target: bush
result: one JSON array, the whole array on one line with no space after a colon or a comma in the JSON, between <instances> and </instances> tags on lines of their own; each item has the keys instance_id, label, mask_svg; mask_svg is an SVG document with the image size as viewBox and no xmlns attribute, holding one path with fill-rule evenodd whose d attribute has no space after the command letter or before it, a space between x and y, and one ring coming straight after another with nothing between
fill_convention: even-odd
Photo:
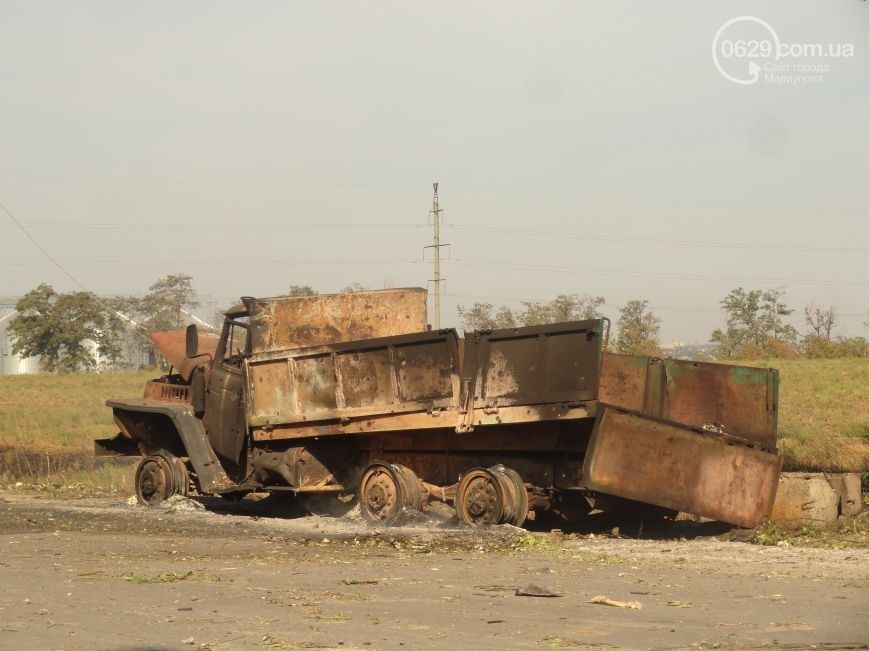
<instances>
[{"instance_id":1,"label":"bush","mask_svg":"<svg viewBox=\"0 0 869 651\"><path fill-rule=\"evenodd\" d=\"M804 339L803 346L804 355L808 358L813 359L854 358L862 358L869 357L869 342L863 337L839 337L835 339L828 339L815 335L809 335Z\"/></svg>"}]
</instances>

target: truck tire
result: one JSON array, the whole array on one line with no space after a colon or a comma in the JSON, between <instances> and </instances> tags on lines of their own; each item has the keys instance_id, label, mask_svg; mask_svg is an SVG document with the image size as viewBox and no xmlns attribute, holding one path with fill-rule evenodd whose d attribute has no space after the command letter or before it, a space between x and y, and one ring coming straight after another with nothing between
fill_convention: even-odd
<instances>
[{"instance_id":1,"label":"truck tire","mask_svg":"<svg viewBox=\"0 0 869 651\"><path fill-rule=\"evenodd\" d=\"M174 495L187 495L189 491L189 475L183 461L165 450L160 450L143 458L136 470L135 481L136 497L140 504L147 506L153 506Z\"/></svg>"}]
</instances>

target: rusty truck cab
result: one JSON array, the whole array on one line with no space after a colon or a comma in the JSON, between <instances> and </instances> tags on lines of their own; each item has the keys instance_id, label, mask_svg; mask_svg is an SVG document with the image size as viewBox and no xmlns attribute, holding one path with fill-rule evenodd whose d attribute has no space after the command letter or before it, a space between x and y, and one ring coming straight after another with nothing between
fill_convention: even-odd
<instances>
[{"instance_id":1,"label":"rusty truck cab","mask_svg":"<svg viewBox=\"0 0 869 651\"><path fill-rule=\"evenodd\" d=\"M243 476L246 458L245 451L246 428L243 396L244 392L243 364L246 357L250 355L250 321L248 309L242 304L226 312L223 327L210 365L201 365L197 371L203 379L193 385L202 387L197 393L203 397L198 401L203 411L198 414L203 420L210 444L221 461L229 476L240 481ZM196 326L189 326L193 331L187 341L197 341ZM204 396L200 393L204 388Z\"/></svg>"}]
</instances>

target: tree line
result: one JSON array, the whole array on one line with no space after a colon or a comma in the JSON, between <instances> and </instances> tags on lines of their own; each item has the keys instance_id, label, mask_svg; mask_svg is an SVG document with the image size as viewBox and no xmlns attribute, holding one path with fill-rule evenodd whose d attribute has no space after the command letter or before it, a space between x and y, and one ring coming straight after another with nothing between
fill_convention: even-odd
<instances>
[{"instance_id":1,"label":"tree line","mask_svg":"<svg viewBox=\"0 0 869 651\"><path fill-rule=\"evenodd\" d=\"M804 308L804 319L807 329L803 334L785 320L795 312L787 304L784 290L779 289L763 290L748 290L740 287L730 291L720 302L725 318L725 328L714 329L708 341L715 346L714 358L727 359L869 357L869 340L860 336L833 336L834 331L839 322L839 312L833 307L821 307L811 303ZM484 302L476 302L469 306L458 306L459 316L466 330L507 328L565 321L603 318L602 309L606 304L605 297L585 294L563 294L547 302L524 302L519 310ZM661 354L659 336L661 320L653 311L646 300L632 299L619 308L614 335L610 340L610 349L618 353L656 356ZM869 329L869 314L863 325Z\"/></svg>"},{"instance_id":2,"label":"tree line","mask_svg":"<svg viewBox=\"0 0 869 651\"><path fill-rule=\"evenodd\" d=\"M530 301L522 302L522 309L512 309L505 306L495 307L492 303L476 302L469 307L458 305L458 315L466 331L531 326L568 321L604 318L601 311L606 302L604 297L585 294L562 294L547 302ZM611 348L621 354L660 355L659 336L661 320L650 308L647 300L631 300L620 308L617 323L617 334L611 341Z\"/></svg>"},{"instance_id":3,"label":"tree line","mask_svg":"<svg viewBox=\"0 0 869 651\"><path fill-rule=\"evenodd\" d=\"M16 302L17 313L8 326L13 339L13 353L38 358L46 371L69 372L94 370L98 364L116 368L131 367L131 360L155 353L147 335L154 332L181 329L190 321L190 312L201 305L190 276L181 273L168 275L155 281L144 296L121 296L101 297L86 291L58 293L49 284L41 284ZM783 290L747 290L741 287L731 290L720 302L725 318L725 326L712 331L709 341L716 346L714 356L723 359L869 357L869 343L865 337L833 336L840 319L836 308L808 304L804 309L805 332L801 333L786 320L793 315ZM458 315L465 332L603 318L605 297L587 294L561 294L548 301L526 301L518 309L481 302L458 306ZM646 300L633 299L620 306L609 348L618 353L656 356L661 354L659 337L661 321ZM291 296L312 296L320 293L309 285L291 285L286 293ZM356 282L342 288L339 292L355 292L369 289ZM222 319L222 313L217 313L216 322ZM869 316L864 324L869 329Z\"/></svg>"},{"instance_id":4,"label":"tree line","mask_svg":"<svg viewBox=\"0 0 869 651\"><path fill-rule=\"evenodd\" d=\"M43 283L17 301L16 308L17 314L10 320L9 329L13 339L13 353L28 357L39 357L44 370L62 372L88 371L96 369L99 360L106 367L121 368L130 366L130 361L153 352L153 347L147 337L150 333L183 328L187 321L187 311L197 308L200 304L192 284L192 277L184 274L172 274L157 280L143 297L121 296L101 297L86 291L59 293L50 285Z\"/></svg>"}]
</instances>

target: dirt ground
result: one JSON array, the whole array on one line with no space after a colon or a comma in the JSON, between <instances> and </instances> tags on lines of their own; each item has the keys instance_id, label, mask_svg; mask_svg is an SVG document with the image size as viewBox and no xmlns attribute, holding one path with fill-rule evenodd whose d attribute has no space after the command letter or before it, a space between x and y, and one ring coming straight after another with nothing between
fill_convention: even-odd
<instances>
[{"instance_id":1,"label":"dirt ground","mask_svg":"<svg viewBox=\"0 0 869 651\"><path fill-rule=\"evenodd\" d=\"M0 494L0 649L373 649L718 648L783 648L866 649L869 633L869 550L768 547L717 540L718 524L677 523L676 528L639 539L594 535L531 534L508 526L482 531L416 520L403 527L375 529L350 518L291 517L271 500L235 504L203 499L209 510L143 508L115 499L59 499L9 492ZM518 596L516 590L533 585L556 594L552 597ZM598 595L642 606L631 608L591 603Z\"/></svg>"}]
</instances>

